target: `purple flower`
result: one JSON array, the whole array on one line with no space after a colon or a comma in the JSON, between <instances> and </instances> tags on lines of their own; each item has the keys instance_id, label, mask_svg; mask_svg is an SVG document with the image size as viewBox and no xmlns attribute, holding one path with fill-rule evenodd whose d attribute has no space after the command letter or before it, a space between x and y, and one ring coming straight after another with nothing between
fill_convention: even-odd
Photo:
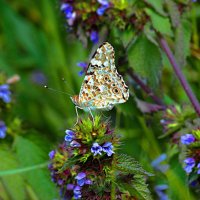
<instances>
[{"instance_id":1,"label":"purple flower","mask_svg":"<svg viewBox=\"0 0 200 200\"><path fill-rule=\"evenodd\" d=\"M82 172L78 173L78 175L74 178L77 180L77 184L80 186L86 185L84 184L91 185L92 183L92 181L88 179L86 179L86 173Z\"/></svg>"},{"instance_id":2,"label":"purple flower","mask_svg":"<svg viewBox=\"0 0 200 200\"><path fill-rule=\"evenodd\" d=\"M52 159L54 158L56 152L53 150L49 152L49 158Z\"/></svg>"},{"instance_id":3,"label":"purple flower","mask_svg":"<svg viewBox=\"0 0 200 200\"><path fill-rule=\"evenodd\" d=\"M156 159L151 162L151 166L157 170L163 172L163 173L168 169L169 165L165 164L159 164L162 162L165 160L166 160L167 157L166 154L161 154L161 155L156 158Z\"/></svg>"},{"instance_id":4,"label":"purple flower","mask_svg":"<svg viewBox=\"0 0 200 200\"><path fill-rule=\"evenodd\" d=\"M197 167L198 169L197 174L200 174L200 163L198 163Z\"/></svg>"},{"instance_id":5,"label":"purple flower","mask_svg":"<svg viewBox=\"0 0 200 200\"><path fill-rule=\"evenodd\" d=\"M109 4L105 5L103 5L96 10L98 11L96 11L99 16L102 16L105 12L107 9L108 7L109 9Z\"/></svg>"},{"instance_id":6,"label":"purple flower","mask_svg":"<svg viewBox=\"0 0 200 200\"><path fill-rule=\"evenodd\" d=\"M184 169L186 172L187 173L191 173L193 168L194 168L195 164L195 162L194 158L186 158L184 161L184 162L186 165L184 168Z\"/></svg>"},{"instance_id":7,"label":"purple flower","mask_svg":"<svg viewBox=\"0 0 200 200\"><path fill-rule=\"evenodd\" d=\"M74 191L73 189L74 195L74 199L80 199L82 197L81 194L81 187L79 186L75 186Z\"/></svg>"},{"instance_id":8,"label":"purple flower","mask_svg":"<svg viewBox=\"0 0 200 200\"><path fill-rule=\"evenodd\" d=\"M74 184L67 184L67 190L73 190L75 186Z\"/></svg>"},{"instance_id":9,"label":"purple flower","mask_svg":"<svg viewBox=\"0 0 200 200\"><path fill-rule=\"evenodd\" d=\"M195 141L195 137L191 134L184 134L186 135L182 135L181 138L181 143L186 145L190 145L189 144L194 142Z\"/></svg>"},{"instance_id":10,"label":"purple flower","mask_svg":"<svg viewBox=\"0 0 200 200\"><path fill-rule=\"evenodd\" d=\"M72 26L75 20L76 16L76 12L73 11L73 7L69 4L68 3L64 3L62 4L61 5L61 9L60 7L61 11L65 12L64 13L66 18L69 25Z\"/></svg>"},{"instance_id":11,"label":"purple flower","mask_svg":"<svg viewBox=\"0 0 200 200\"><path fill-rule=\"evenodd\" d=\"M0 138L3 138L1 139L5 138L6 134L7 127L6 126L4 122L2 121L0 121Z\"/></svg>"},{"instance_id":12,"label":"purple flower","mask_svg":"<svg viewBox=\"0 0 200 200\"><path fill-rule=\"evenodd\" d=\"M98 2L102 5L109 5L109 1L107 0L98 0Z\"/></svg>"},{"instance_id":13,"label":"purple flower","mask_svg":"<svg viewBox=\"0 0 200 200\"><path fill-rule=\"evenodd\" d=\"M106 142L102 147L103 152L107 153L108 156L110 156L115 152L111 149L113 149L113 146L111 142Z\"/></svg>"},{"instance_id":14,"label":"purple flower","mask_svg":"<svg viewBox=\"0 0 200 200\"><path fill-rule=\"evenodd\" d=\"M70 143L70 146L76 148L77 147L81 147L81 144L74 140Z\"/></svg>"},{"instance_id":15,"label":"purple flower","mask_svg":"<svg viewBox=\"0 0 200 200\"><path fill-rule=\"evenodd\" d=\"M43 72L39 71L34 71L33 73L32 71L31 78L30 76L31 81L39 85L43 85L47 83L47 79Z\"/></svg>"},{"instance_id":16,"label":"purple flower","mask_svg":"<svg viewBox=\"0 0 200 200\"><path fill-rule=\"evenodd\" d=\"M77 179L77 183L79 186L83 186L85 184L86 178L86 174L83 172L79 172L81 173L77 173L79 174L74 178Z\"/></svg>"},{"instance_id":17,"label":"purple flower","mask_svg":"<svg viewBox=\"0 0 200 200\"><path fill-rule=\"evenodd\" d=\"M163 184L161 185L154 186L156 187L154 188L159 198L159 200L168 200L169 198L168 197L164 192L167 188L168 190L168 185Z\"/></svg>"},{"instance_id":18,"label":"purple flower","mask_svg":"<svg viewBox=\"0 0 200 200\"><path fill-rule=\"evenodd\" d=\"M93 30L94 31L91 31L90 35L90 39L94 44L98 43L99 39L99 37L98 32Z\"/></svg>"},{"instance_id":19,"label":"purple flower","mask_svg":"<svg viewBox=\"0 0 200 200\"><path fill-rule=\"evenodd\" d=\"M97 143L93 143L93 146L91 148L91 152L94 153L94 156L98 155L97 154L101 155L101 151L103 150L101 146Z\"/></svg>"},{"instance_id":20,"label":"purple flower","mask_svg":"<svg viewBox=\"0 0 200 200\"><path fill-rule=\"evenodd\" d=\"M7 84L2 84L4 85L0 85L0 97L5 103L9 103L11 100L11 96L10 98L11 93L9 89L9 85Z\"/></svg>"},{"instance_id":21,"label":"purple flower","mask_svg":"<svg viewBox=\"0 0 200 200\"><path fill-rule=\"evenodd\" d=\"M81 76L86 72L88 64L85 62L79 62L78 61L77 66L82 68L83 69L79 72L79 76Z\"/></svg>"},{"instance_id":22,"label":"purple flower","mask_svg":"<svg viewBox=\"0 0 200 200\"><path fill-rule=\"evenodd\" d=\"M66 133L65 140L65 141L70 142L75 138L75 136L74 132L70 130L66 130L65 133Z\"/></svg>"}]
</instances>

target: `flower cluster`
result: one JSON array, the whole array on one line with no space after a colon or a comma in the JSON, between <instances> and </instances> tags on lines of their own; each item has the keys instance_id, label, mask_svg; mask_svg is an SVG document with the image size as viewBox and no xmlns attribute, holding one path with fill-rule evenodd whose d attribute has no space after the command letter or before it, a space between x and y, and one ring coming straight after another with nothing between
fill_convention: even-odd
<instances>
[{"instance_id":1,"label":"flower cluster","mask_svg":"<svg viewBox=\"0 0 200 200\"><path fill-rule=\"evenodd\" d=\"M198 128L193 130L192 129L192 133L188 133L183 135L180 137L180 141L181 145L185 146L186 152L186 153L188 157L184 159L184 169L188 175L189 174L193 172L194 169L194 173L200 174L200 138L200 129Z\"/></svg>"},{"instance_id":2,"label":"flower cluster","mask_svg":"<svg viewBox=\"0 0 200 200\"><path fill-rule=\"evenodd\" d=\"M66 130L65 133L64 141L56 150L52 150L49 154L50 162L49 169L51 172L52 181L60 188L61 197L65 199L110 199L111 195L111 180L115 173L113 173L113 164L120 167L130 169L132 160L130 162L130 158L127 158L128 164L126 164L126 160L124 155L119 159L113 157L118 155L113 150L119 146L119 139L110 128L108 123L102 122L100 121L100 117L95 117L94 121L90 119L79 120L78 124L71 130ZM122 199L124 192L117 188L116 193L117 199ZM129 174L125 173L125 176L121 171L120 173L124 179L128 180L134 177ZM145 174L145 170L142 170L137 172L140 173ZM122 181L122 178L118 174L117 178ZM102 192L98 193L99 188ZM137 169L140 169L136 163ZM114 164L114 159L117 162Z\"/></svg>"},{"instance_id":3,"label":"flower cluster","mask_svg":"<svg viewBox=\"0 0 200 200\"><path fill-rule=\"evenodd\" d=\"M9 87L9 85L7 84L2 84L4 85L0 85L0 99L1 99L6 103L10 103L11 99L11 93Z\"/></svg>"},{"instance_id":4,"label":"flower cluster","mask_svg":"<svg viewBox=\"0 0 200 200\"><path fill-rule=\"evenodd\" d=\"M145 12L139 12L138 17L136 14L135 9L139 9L136 6L134 9L134 5L131 2L123 1L106 0L88 1L82 1L60 0L60 9L66 19L68 30L76 35L76 37L78 36L81 41L87 44L87 38L95 44L99 42L99 33L105 30L109 30L112 25L116 27L121 30L124 30L126 26L132 27L136 27L141 30L141 29L148 20L148 18Z\"/></svg>"}]
</instances>

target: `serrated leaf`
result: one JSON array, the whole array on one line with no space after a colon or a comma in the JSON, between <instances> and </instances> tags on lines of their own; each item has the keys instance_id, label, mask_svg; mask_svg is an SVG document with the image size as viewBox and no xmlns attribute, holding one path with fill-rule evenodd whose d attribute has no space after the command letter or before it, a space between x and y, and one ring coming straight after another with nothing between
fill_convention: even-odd
<instances>
[{"instance_id":1,"label":"serrated leaf","mask_svg":"<svg viewBox=\"0 0 200 200\"><path fill-rule=\"evenodd\" d=\"M146 172L137 161L133 158L125 154L119 154L121 155L116 155L116 165L115 167L119 170L123 172L126 172L132 174L141 174L149 176L153 176L153 174Z\"/></svg>"},{"instance_id":2,"label":"serrated leaf","mask_svg":"<svg viewBox=\"0 0 200 200\"><path fill-rule=\"evenodd\" d=\"M180 66L182 66L182 67L186 65L186 57L189 55L190 51L190 47L191 31L192 29L189 21L185 19L183 19L178 27L177 27L175 35L175 55L176 59Z\"/></svg>"},{"instance_id":3,"label":"serrated leaf","mask_svg":"<svg viewBox=\"0 0 200 200\"><path fill-rule=\"evenodd\" d=\"M172 25L173 27L177 27L180 23L180 12L179 12L177 4L173 1L171 0L165 0L166 2L167 7L168 9L169 15L171 19Z\"/></svg>"},{"instance_id":4,"label":"serrated leaf","mask_svg":"<svg viewBox=\"0 0 200 200\"><path fill-rule=\"evenodd\" d=\"M1 177L1 181L4 187L7 192L8 196L13 200L21 200L26 199L25 196L25 192L24 188L25 186L23 182L23 178L21 175L17 174L10 176L9 175L7 176ZM1 159L0 170L7 170L15 168L19 167L18 166L18 164L14 156L9 150L5 151L6 150L0 150L0 157Z\"/></svg>"},{"instance_id":5,"label":"serrated leaf","mask_svg":"<svg viewBox=\"0 0 200 200\"><path fill-rule=\"evenodd\" d=\"M153 0L144 0L147 2L160 14L162 15L166 15L163 9L163 6L164 0L155 0L157 1Z\"/></svg>"},{"instance_id":6,"label":"serrated leaf","mask_svg":"<svg viewBox=\"0 0 200 200\"><path fill-rule=\"evenodd\" d=\"M170 22L168 18L164 17L161 16L154 12L153 10L146 8L145 11L147 15L151 18L151 21L153 26L157 31L161 33L169 36L173 36L173 32L172 31Z\"/></svg>"},{"instance_id":7,"label":"serrated leaf","mask_svg":"<svg viewBox=\"0 0 200 200\"><path fill-rule=\"evenodd\" d=\"M40 199L49 200L53 199L57 197L55 187L51 181L50 175L47 169L48 168L44 169L37 169L23 174L27 182L28 182L35 192ZM20 161L21 166L25 167L32 166L37 164L44 163L46 158L47 158L43 150L33 142L25 138L18 136L15 139L15 145L17 153L18 160Z\"/></svg>"},{"instance_id":8,"label":"serrated leaf","mask_svg":"<svg viewBox=\"0 0 200 200\"><path fill-rule=\"evenodd\" d=\"M157 46L147 39L147 37L143 34L137 38L137 39L134 44L130 47L128 54L128 58L129 60L130 66L134 69L135 73L145 78L147 78L151 86L154 87L158 84L159 80L158 79L161 68L162 61L160 52Z\"/></svg>"}]
</instances>

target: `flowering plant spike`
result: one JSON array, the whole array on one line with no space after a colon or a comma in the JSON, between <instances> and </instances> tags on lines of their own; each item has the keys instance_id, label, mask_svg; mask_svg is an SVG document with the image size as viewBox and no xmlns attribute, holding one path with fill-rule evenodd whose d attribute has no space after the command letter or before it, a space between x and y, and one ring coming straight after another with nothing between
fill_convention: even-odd
<instances>
[{"instance_id":1,"label":"flowering plant spike","mask_svg":"<svg viewBox=\"0 0 200 200\"><path fill-rule=\"evenodd\" d=\"M51 151L49 155L51 162L48 169L51 171L52 180L60 189L61 198L68 199L111 199L111 195L114 191L114 199L135 198L150 200L151 198L150 193L145 182L146 177L152 175L146 171L131 157L117 152L120 145L120 140L113 129L111 129L108 122L102 122L100 116L95 116L94 122L90 119L82 119L76 124L74 128L70 130L66 130L66 134L64 142L55 150ZM132 185L128 190L127 184ZM79 145L70 145L72 142Z\"/></svg>"}]
</instances>

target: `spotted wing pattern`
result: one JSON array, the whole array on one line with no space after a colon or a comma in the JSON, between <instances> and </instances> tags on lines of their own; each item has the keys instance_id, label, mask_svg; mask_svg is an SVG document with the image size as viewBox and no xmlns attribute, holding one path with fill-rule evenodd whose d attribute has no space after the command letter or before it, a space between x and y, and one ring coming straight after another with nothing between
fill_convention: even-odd
<instances>
[{"instance_id":1,"label":"spotted wing pattern","mask_svg":"<svg viewBox=\"0 0 200 200\"><path fill-rule=\"evenodd\" d=\"M125 83L122 76L118 74L117 70L115 66L114 55L114 50L112 46L107 42L105 42L97 49L90 62L83 82L81 88L79 95L79 106L87 111L87 108L92 109L103 109L108 110L112 109L115 104L123 103L127 101L129 97L129 92L128 88Z\"/></svg>"}]
</instances>

